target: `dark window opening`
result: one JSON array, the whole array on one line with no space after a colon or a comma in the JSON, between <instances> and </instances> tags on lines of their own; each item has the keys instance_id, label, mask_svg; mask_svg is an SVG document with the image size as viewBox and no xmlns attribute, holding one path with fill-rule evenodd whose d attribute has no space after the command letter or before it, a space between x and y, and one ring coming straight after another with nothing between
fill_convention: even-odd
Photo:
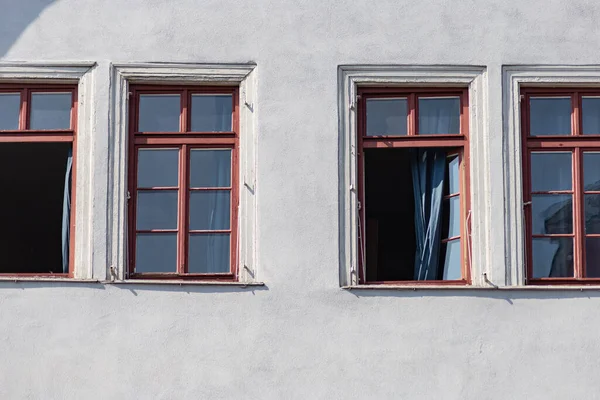
<instances>
[{"instance_id":1,"label":"dark window opening","mask_svg":"<svg viewBox=\"0 0 600 400\"><path fill-rule=\"evenodd\" d=\"M425 151L430 155L434 152L442 151L441 155L445 161L445 169L443 181L443 193L438 229L437 268L432 268L424 275L418 272L419 265L416 261L417 253L417 239L415 215L415 190L413 184L413 165L416 149L365 149L365 217L366 221L364 246L366 259L366 278L368 282L424 280L461 280L460 208L458 155L438 149L432 149Z\"/></svg>"},{"instance_id":2,"label":"dark window opening","mask_svg":"<svg viewBox=\"0 0 600 400\"><path fill-rule=\"evenodd\" d=\"M0 149L0 184L2 191L0 198L0 267L0 273L63 273L63 205L65 194L65 179L68 159L71 149L71 143L1 143Z\"/></svg>"}]
</instances>

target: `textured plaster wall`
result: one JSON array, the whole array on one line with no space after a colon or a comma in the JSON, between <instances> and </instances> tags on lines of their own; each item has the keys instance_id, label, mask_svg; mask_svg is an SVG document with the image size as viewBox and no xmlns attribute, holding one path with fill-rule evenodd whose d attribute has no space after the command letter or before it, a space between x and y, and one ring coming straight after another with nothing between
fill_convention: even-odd
<instances>
[{"instance_id":1,"label":"textured plaster wall","mask_svg":"<svg viewBox=\"0 0 600 400\"><path fill-rule=\"evenodd\" d=\"M600 64L600 5L593 1L508 1L504 0L454 1L356 0L352 1L112 0L0 0L0 61L97 61L94 107L96 111L94 172L90 178L97 189L92 198L98 219L94 221L94 242L106 241L106 199L109 98L109 62L140 61L232 63L254 61L258 66L258 173L257 279L266 283L265 288L229 288L59 283L0 283L0 398L81 399L186 398L345 399L350 398L437 399L600 399L600 381L597 373L600 354L600 291L492 291L470 290L401 292L350 292L339 289L337 67L342 64L447 64L487 66L489 101L487 115L490 146L491 181L488 208L499 211L503 208L501 66L507 64ZM494 214L490 268L503 269L503 214ZM106 265L106 254L100 245L91 255L95 267Z\"/></svg>"}]
</instances>

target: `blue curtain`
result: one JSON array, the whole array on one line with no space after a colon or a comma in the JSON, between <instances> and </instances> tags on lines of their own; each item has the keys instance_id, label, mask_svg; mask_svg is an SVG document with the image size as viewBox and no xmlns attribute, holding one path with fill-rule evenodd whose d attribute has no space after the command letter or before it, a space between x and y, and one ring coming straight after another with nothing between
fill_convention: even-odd
<instances>
[{"instance_id":1,"label":"blue curtain","mask_svg":"<svg viewBox=\"0 0 600 400\"><path fill-rule=\"evenodd\" d=\"M72 150L69 150L66 169L63 202L62 229L62 255L63 273L69 273L69 255L70 233L70 224L71 202L71 188L72 166L73 159L72 154Z\"/></svg>"},{"instance_id":2,"label":"blue curtain","mask_svg":"<svg viewBox=\"0 0 600 400\"><path fill-rule=\"evenodd\" d=\"M446 152L436 149L413 149L411 163L415 209L416 250L414 276L414 280L433 280L438 279L439 257L439 251L441 242L442 208L444 183L446 164Z\"/></svg>"}]
</instances>

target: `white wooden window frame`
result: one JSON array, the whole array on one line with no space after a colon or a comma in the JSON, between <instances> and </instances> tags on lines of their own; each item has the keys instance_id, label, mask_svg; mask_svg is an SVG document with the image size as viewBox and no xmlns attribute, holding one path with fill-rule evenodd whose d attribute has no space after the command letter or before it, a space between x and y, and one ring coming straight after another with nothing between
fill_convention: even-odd
<instances>
[{"instance_id":1,"label":"white wooden window frame","mask_svg":"<svg viewBox=\"0 0 600 400\"><path fill-rule=\"evenodd\" d=\"M77 146L76 153L77 158L76 179L75 214L74 273L74 278L65 278L62 280L88 280L93 278L92 263L92 252L93 246L91 231L93 220L91 198L94 189L90 177L93 166L93 125L95 120L93 104L93 88L96 66L95 62L71 62L67 63L51 62L0 62L0 83L18 84L22 83L35 84L78 84ZM20 277L16 278L3 278L3 280L57 280L53 278L35 278Z\"/></svg>"},{"instance_id":2,"label":"white wooden window frame","mask_svg":"<svg viewBox=\"0 0 600 400\"><path fill-rule=\"evenodd\" d=\"M490 265L490 219L491 211L487 205L486 195L489 182L489 166L487 155L489 151L487 126L485 120L487 101L487 76L485 67L475 66L389 66L351 65L338 67L339 150L339 256L340 286L345 287L359 287L358 276L358 240L357 155L357 122L356 95L358 86L407 87L469 87L469 140L471 163L470 167L471 205L471 270L472 286L484 286L488 284L485 278L486 267Z\"/></svg>"},{"instance_id":3,"label":"white wooden window frame","mask_svg":"<svg viewBox=\"0 0 600 400\"><path fill-rule=\"evenodd\" d=\"M127 197L128 120L129 84L203 85L225 85L238 84L240 89L240 140L240 169L238 251L239 256L238 283L256 283L255 255L256 249L256 105L253 100L256 95L256 69L254 64L179 64L157 63L121 63L112 65L111 78L111 101L110 122L112 134L109 144L109 190L108 213L109 218L108 245L108 253L110 268L107 272L107 280L123 280L127 278L127 240Z\"/></svg>"},{"instance_id":4,"label":"white wooden window frame","mask_svg":"<svg viewBox=\"0 0 600 400\"><path fill-rule=\"evenodd\" d=\"M503 96L504 124L503 156L504 160L504 198L506 281L506 286L524 286L526 279L526 262L525 227L523 207L523 175L522 152L521 113L520 88L524 86L531 87L600 87L600 66L596 65L576 66L553 66L532 65L528 66L503 66Z\"/></svg>"}]
</instances>

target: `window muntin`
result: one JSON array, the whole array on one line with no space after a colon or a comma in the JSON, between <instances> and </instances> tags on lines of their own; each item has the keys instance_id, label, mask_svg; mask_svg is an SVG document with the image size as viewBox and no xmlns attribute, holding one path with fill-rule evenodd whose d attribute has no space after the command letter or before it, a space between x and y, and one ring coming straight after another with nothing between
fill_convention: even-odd
<instances>
[{"instance_id":1,"label":"window muntin","mask_svg":"<svg viewBox=\"0 0 600 400\"><path fill-rule=\"evenodd\" d=\"M587 89L553 89L523 88L522 93L524 189L524 207L526 223L527 257L527 282L532 284L557 283L594 282L600 275L600 175L597 170L600 166L600 130L596 128L600 117L599 91Z\"/></svg>"},{"instance_id":2,"label":"window muntin","mask_svg":"<svg viewBox=\"0 0 600 400\"><path fill-rule=\"evenodd\" d=\"M137 101L132 110L136 127L132 132L132 170L136 173L130 178L133 189L130 207L131 232L129 276L143 278L219 279L236 279L237 273L237 159L238 146L237 121L237 88L165 87L138 86L132 89ZM161 102L169 103L164 114L169 123L156 122L156 118L142 115ZM180 104L176 113L173 108L174 103ZM142 131L146 123L150 131ZM159 131L165 127L172 131ZM154 255L161 248L160 256Z\"/></svg>"},{"instance_id":3,"label":"window muntin","mask_svg":"<svg viewBox=\"0 0 600 400\"><path fill-rule=\"evenodd\" d=\"M359 88L358 172L359 192L359 224L358 244L360 265L359 276L360 283L468 283L469 277L466 243L461 240L465 233L468 207L466 162L468 151L468 102L466 89L405 89ZM436 273L422 272L414 265L416 238L396 236L400 240L410 243L405 247L413 249L403 254L404 271L396 274L376 273L369 266L375 262L379 268L380 250L373 251L372 236L381 244L381 231L387 232L385 236L393 237L392 229L383 226L395 218L404 219L405 223L397 223L397 233L407 229L407 225L413 224L409 230L416 229L413 221L406 221L406 216L376 217L371 210L387 206L382 205L382 199L394 198L399 193L391 193L395 187L412 186L410 172L401 176L392 171L406 170L415 156L433 157L434 153L446 167L443 192L439 198L445 215L439 225L439 250L436 254L440 266ZM388 126L406 126L406 132L373 128L386 122ZM385 183L377 183L379 192L384 191L382 196L373 193L373 183L382 178ZM402 212L415 206L407 199L402 207L397 208ZM381 173L373 173L373 166L379 164ZM419 114L424 128L423 132L419 131ZM394 117L393 124L389 123L389 116ZM374 115L376 123L368 122ZM424 104L420 115L419 104ZM392 181L399 178L401 183ZM399 155L398 150L406 152ZM370 191L368 182L372 182ZM384 102L385 106L378 107Z\"/></svg>"},{"instance_id":4,"label":"window muntin","mask_svg":"<svg viewBox=\"0 0 600 400\"><path fill-rule=\"evenodd\" d=\"M38 276L73 277L75 197L76 135L77 85L35 85L31 84L13 85L0 85L0 151L4 170L12 170L6 181L0 183L6 189L0 207L4 215L0 216L2 223L2 247L3 261L0 265L0 274L12 276Z\"/></svg>"}]
</instances>

